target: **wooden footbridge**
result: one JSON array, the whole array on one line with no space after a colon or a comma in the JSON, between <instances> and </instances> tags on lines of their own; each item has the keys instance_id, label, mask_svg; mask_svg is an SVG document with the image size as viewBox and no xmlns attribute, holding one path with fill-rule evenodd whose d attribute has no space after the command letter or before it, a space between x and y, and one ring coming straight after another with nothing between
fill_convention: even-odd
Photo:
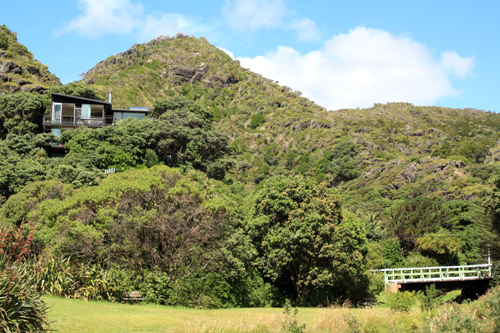
<instances>
[{"instance_id":1,"label":"wooden footbridge","mask_svg":"<svg viewBox=\"0 0 500 333\"><path fill-rule=\"evenodd\" d=\"M374 270L374 272L383 272L387 291L392 292L396 292L399 290L422 290L434 283L438 289L449 289L447 290L459 289L468 290L473 293L480 292L487 289L490 280L497 276L495 270L491 264L486 264L482 265L452 266L425 267L413 268L398 268Z\"/></svg>"}]
</instances>

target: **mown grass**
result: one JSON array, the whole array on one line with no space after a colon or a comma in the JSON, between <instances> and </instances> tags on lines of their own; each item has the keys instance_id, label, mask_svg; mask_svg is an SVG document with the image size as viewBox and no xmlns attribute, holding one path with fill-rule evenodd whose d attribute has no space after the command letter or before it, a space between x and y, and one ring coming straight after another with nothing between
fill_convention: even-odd
<instances>
[{"instance_id":1,"label":"mown grass","mask_svg":"<svg viewBox=\"0 0 500 333\"><path fill-rule=\"evenodd\" d=\"M59 332L194 332L285 332L283 325L286 316L281 308L258 308L203 310L142 304L121 304L99 301L86 302L82 300L77 300L45 296L44 299L51 308L49 314L50 328ZM409 313L393 313L389 309L380 307L357 309L339 306L327 308L300 308L297 319L299 325L306 325L305 332L409 332L418 330L426 315L416 308Z\"/></svg>"}]
</instances>

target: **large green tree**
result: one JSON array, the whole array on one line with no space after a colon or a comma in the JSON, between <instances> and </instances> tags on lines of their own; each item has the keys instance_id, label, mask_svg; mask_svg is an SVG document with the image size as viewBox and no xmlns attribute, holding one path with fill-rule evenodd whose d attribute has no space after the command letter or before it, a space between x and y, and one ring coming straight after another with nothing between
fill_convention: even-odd
<instances>
[{"instance_id":1,"label":"large green tree","mask_svg":"<svg viewBox=\"0 0 500 333\"><path fill-rule=\"evenodd\" d=\"M300 304L313 304L330 297L340 296L354 292L361 282L365 264L366 238L364 228L356 219L343 217L340 202L340 197L331 189L322 184L317 184L313 181L298 176L290 178L283 176L277 176L265 182L255 199L253 218L248 225L248 230L259 253L258 265L266 277L280 287L282 293L289 297L296 297ZM311 295L324 299L308 300Z\"/></svg>"}]
</instances>

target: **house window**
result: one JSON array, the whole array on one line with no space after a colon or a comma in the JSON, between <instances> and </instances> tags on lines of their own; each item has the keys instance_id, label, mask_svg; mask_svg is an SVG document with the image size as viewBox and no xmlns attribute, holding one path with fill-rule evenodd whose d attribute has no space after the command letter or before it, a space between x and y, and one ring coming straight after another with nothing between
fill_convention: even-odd
<instances>
[{"instance_id":1,"label":"house window","mask_svg":"<svg viewBox=\"0 0 500 333\"><path fill-rule=\"evenodd\" d=\"M61 133L61 129L59 128L52 128L51 131L52 134L58 137L60 137Z\"/></svg>"},{"instance_id":2,"label":"house window","mask_svg":"<svg viewBox=\"0 0 500 333\"><path fill-rule=\"evenodd\" d=\"M91 117L91 105L87 104L83 104L82 107L82 119L90 119Z\"/></svg>"},{"instance_id":3,"label":"house window","mask_svg":"<svg viewBox=\"0 0 500 333\"><path fill-rule=\"evenodd\" d=\"M127 118L131 118L144 119L145 117L145 113L139 113L127 112L123 112L123 119Z\"/></svg>"},{"instance_id":4,"label":"house window","mask_svg":"<svg viewBox=\"0 0 500 333\"><path fill-rule=\"evenodd\" d=\"M54 103L53 106L52 119L52 123L61 123L62 104L60 103Z\"/></svg>"}]
</instances>

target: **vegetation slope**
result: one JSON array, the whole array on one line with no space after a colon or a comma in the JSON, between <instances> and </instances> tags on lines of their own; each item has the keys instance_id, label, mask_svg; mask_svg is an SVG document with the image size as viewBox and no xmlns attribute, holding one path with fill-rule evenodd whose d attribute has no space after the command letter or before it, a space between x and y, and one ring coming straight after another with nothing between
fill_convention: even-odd
<instances>
[{"instance_id":1,"label":"vegetation slope","mask_svg":"<svg viewBox=\"0 0 500 333\"><path fill-rule=\"evenodd\" d=\"M344 194L344 206L354 212L374 229L393 228L389 211L401 206L408 200L423 196L446 202L459 201L462 208L462 228L473 222L486 223L482 215L482 200L491 188L492 179L498 175L500 118L497 114L474 109L457 109L417 106L407 103L375 104L372 108L328 111L305 98L299 93L243 68L223 52L210 44L204 39L180 35L173 37L162 37L105 59L87 72L82 82L104 91L112 90L116 105L127 107L134 105L151 106L156 99L181 95L210 109L216 130L229 136L235 162L231 177L251 188L273 175L302 175L338 188Z\"/></svg>"},{"instance_id":2,"label":"vegetation slope","mask_svg":"<svg viewBox=\"0 0 500 333\"><path fill-rule=\"evenodd\" d=\"M4 94L20 92L31 92L44 93L52 86L61 84L58 78L49 71L47 66L42 64L34 58L32 53L23 45L17 42L17 34L11 31L3 24L0 28L0 95Z\"/></svg>"},{"instance_id":3,"label":"vegetation slope","mask_svg":"<svg viewBox=\"0 0 500 333\"><path fill-rule=\"evenodd\" d=\"M81 81L62 86L56 81L46 81L47 92L10 90L0 97L0 150L5 157L0 163L0 193L5 200L0 209L1 225L34 234L29 250L43 259L37 271L41 280L53 282L35 287L44 292L75 297L117 300L121 291L140 290L151 303L207 307L282 305L288 297L298 304L318 305L339 297L374 295L381 283L367 271L374 268L471 264L485 263L489 245L497 259L500 201L498 176L500 116L480 110L414 106L408 103L375 104L371 109L328 111L294 91L241 67L238 62L204 40L181 35L160 38L107 58L86 73ZM64 132L60 138L41 132L41 116L49 111L51 91L102 100L111 90L115 107L145 106L153 108L152 119L130 119L102 129L80 128ZM0 49L16 65L28 61L23 52L11 52L16 36L3 28L6 41ZM44 149L56 141L67 146L68 152L63 159L49 158ZM115 167L119 173L108 177L102 170ZM13 245L5 241L2 246L8 250Z\"/></svg>"}]
</instances>

